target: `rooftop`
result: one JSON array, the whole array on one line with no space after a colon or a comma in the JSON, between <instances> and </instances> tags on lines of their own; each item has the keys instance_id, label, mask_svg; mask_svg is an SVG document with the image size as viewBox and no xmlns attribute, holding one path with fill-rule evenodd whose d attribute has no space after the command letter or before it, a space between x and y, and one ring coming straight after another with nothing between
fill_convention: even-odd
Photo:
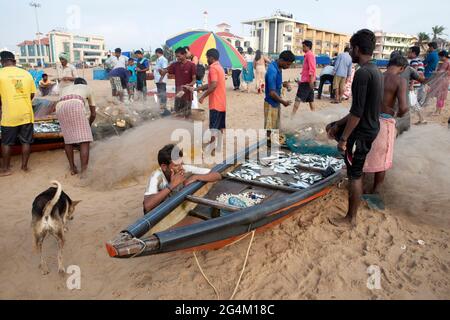
<instances>
[{"instance_id":1,"label":"rooftop","mask_svg":"<svg viewBox=\"0 0 450 320\"><path fill-rule=\"evenodd\" d=\"M38 45L39 43L39 41L37 40L26 40L16 45L19 47L31 45ZM41 45L49 45L49 38L47 37L41 39Z\"/></svg>"},{"instance_id":2,"label":"rooftop","mask_svg":"<svg viewBox=\"0 0 450 320\"><path fill-rule=\"evenodd\" d=\"M234 34L227 32L217 32L216 34L222 37L228 38L243 39L243 38Z\"/></svg>"}]
</instances>

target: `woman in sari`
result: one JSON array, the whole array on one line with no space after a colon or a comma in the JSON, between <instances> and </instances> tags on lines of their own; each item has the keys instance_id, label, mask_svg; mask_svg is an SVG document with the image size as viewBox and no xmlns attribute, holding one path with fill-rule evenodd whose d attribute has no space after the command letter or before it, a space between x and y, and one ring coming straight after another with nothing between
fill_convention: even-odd
<instances>
[{"instance_id":1,"label":"woman in sari","mask_svg":"<svg viewBox=\"0 0 450 320\"><path fill-rule=\"evenodd\" d=\"M447 51L444 50L439 53L441 63L438 68L437 74L442 74L442 80L440 80L439 91L437 95L437 99L436 110L434 115L440 115L445 105L446 100L447 100L450 82L450 66L449 55Z\"/></svg>"},{"instance_id":2,"label":"woman in sari","mask_svg":"<svg viewBox=\"0 0 450 320\"><path fill-rule=\"evenodd\" d=\"M70 166L71 175L75 175L79 173L74 161L74 147L80 144L81 174L83 176L87 169L89 160L89 153L90 143L93 142L93 137L91 127L96 117L96 111L94 98L91 89L87 86L87 82L81 78L76 78L74 84L63 89L61 93L61 97L56 106L56 114L60 123L62 133L64 137L65 146L65 150ZM90 111L89 119L88 121L85 105L87 99Z\"/></svg>"}]
</instances>

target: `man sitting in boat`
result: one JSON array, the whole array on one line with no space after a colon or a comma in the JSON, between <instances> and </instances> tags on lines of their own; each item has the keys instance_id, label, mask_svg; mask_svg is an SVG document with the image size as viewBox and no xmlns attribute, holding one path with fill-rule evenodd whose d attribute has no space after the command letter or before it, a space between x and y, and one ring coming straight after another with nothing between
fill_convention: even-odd
<instances>
[{"instance_id":1,"label":"man sitting in boat","mask_svg":"<svg viewBox=\"0 0 450 320\"><path fill-rule=\"evenodd\" d=\"M208 169L183 164L183 151L176 146L172 144L166 146L158 152L158 160L160 168L151 175L148 186L145 193L144 204L144 213L148 213L158 206L174 193L179 191L184 187L196 182L215 182L222 179L222 174L214 172Z\"/></svg>"}]
</instances>

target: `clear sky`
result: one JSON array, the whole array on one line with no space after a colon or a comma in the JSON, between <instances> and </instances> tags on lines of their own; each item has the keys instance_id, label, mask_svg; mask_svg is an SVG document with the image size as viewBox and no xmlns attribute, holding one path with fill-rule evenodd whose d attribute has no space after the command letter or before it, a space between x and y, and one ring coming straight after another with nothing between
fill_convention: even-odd
<instances>
[{"instance_id":1,"label":"clear sky","mask_svg":"<svg viewBox=\"0 0 450 320\"><path fill-rule=\"evenodd\" d=\"M238 0L209 1L203 0L169 0L163 1L147 0L121 1L115 0L38 0L42 6L39 12L41 33L63 28L75 33L101 35L105 36L108 49L119 47L125 50L150 47L154 49L163 43L171 36L190 28L202 28L204 24L203 11L209 11L209 28L215 30L215 26L223 21L230 24L234 33L244 35L242 21L271 15L277 9L293 13L296 19L309 22L311 26L345 32L350 34L361 28L378 26L385 31L415 34L422 31L430 32L433 25L444 25L447 29L446 33L450 34L450 2L441 0L414 1L396 0L353 0L349 1L317 0L252 1ZM7 47L11 50L16 50L16 45L23 40L29 40L35 37L36 27L33 8L29 6L30 0L20 0L10 1L0 0L0 48Z\"/></svg>"}]
</instances>

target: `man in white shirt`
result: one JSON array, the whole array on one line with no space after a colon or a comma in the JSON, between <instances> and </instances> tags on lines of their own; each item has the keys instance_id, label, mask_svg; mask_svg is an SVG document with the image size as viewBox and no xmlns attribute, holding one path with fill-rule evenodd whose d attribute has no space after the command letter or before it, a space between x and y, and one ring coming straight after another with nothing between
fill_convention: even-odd
<instances>
[{"instance_id":1,"label":"man in white shirt","mask_svg":"<svg viewBox=\"0 0 450 320\"><path fill-rule=\"evenodd\" d=\"M77 69L73 65L69 63L70 56L66 53L61 53L59 56L60 61L61 65L57 65L57 79L59 82L59 89L60 91L64 88L68 86L73 85L74 81L78 76Z\"/></svg>"},{"instance_id":2,"label":"man in white shirt","mask_svg":"<svg viewBox=\"0 0 450 320\"><path fill-rule=\"evenodd\" d=\"M331 84L330 91L331 95L331 99L334 99L334 90L333 86L335 70L335 67L331 65L325 67L322 71L320 75L320 83L318 91L318 97L319 101L321 99L324 85L328 82Z\"/></svg>"},{"instance_id":3,"label":"man in white shirt","mask_svg":"<svg viewBox=\"0 0 450 320\"><path fill-rule=\"evenodd\" d=\"M113 56L111 56L107 62L112 68L113 70L118 68L122 68L126 69L129 58L123 55L122 56L122 52L120 48L116 48Z\"/></svg>"},{"instance_id":4,"label":"man in white shirt","mask_svg":"<svg viewBox=\"0 0 450 320\"><path fill-rule=\"evenodd\" d=\"M158 161L161 168L152 173L149 183L145 192L143 205L145 214L149 212L158 206L174 193L179 191L184 187L199 181L204 182L215 182L222 179L222 175L216 172L212 172L208 169L185 165L183 163L183 152L176 146L172 144L166 146L158 152Z\"/></svg>"},{"instance_id":5,"label":"man in white shirt","mask_svg":"<svg viewBox=\"0 0 450 320\"><path fill-rule=\"evenodd\" d=\"M168 68L168 60L164 56L164 52L161 48L157 48L155 52L158 58L157 58L154 69L154 78L157 88L158 98L162 114L165 114L167 109L167 74L163 77L161 76L160 71Z\"/></svg>"}]
</instances>

